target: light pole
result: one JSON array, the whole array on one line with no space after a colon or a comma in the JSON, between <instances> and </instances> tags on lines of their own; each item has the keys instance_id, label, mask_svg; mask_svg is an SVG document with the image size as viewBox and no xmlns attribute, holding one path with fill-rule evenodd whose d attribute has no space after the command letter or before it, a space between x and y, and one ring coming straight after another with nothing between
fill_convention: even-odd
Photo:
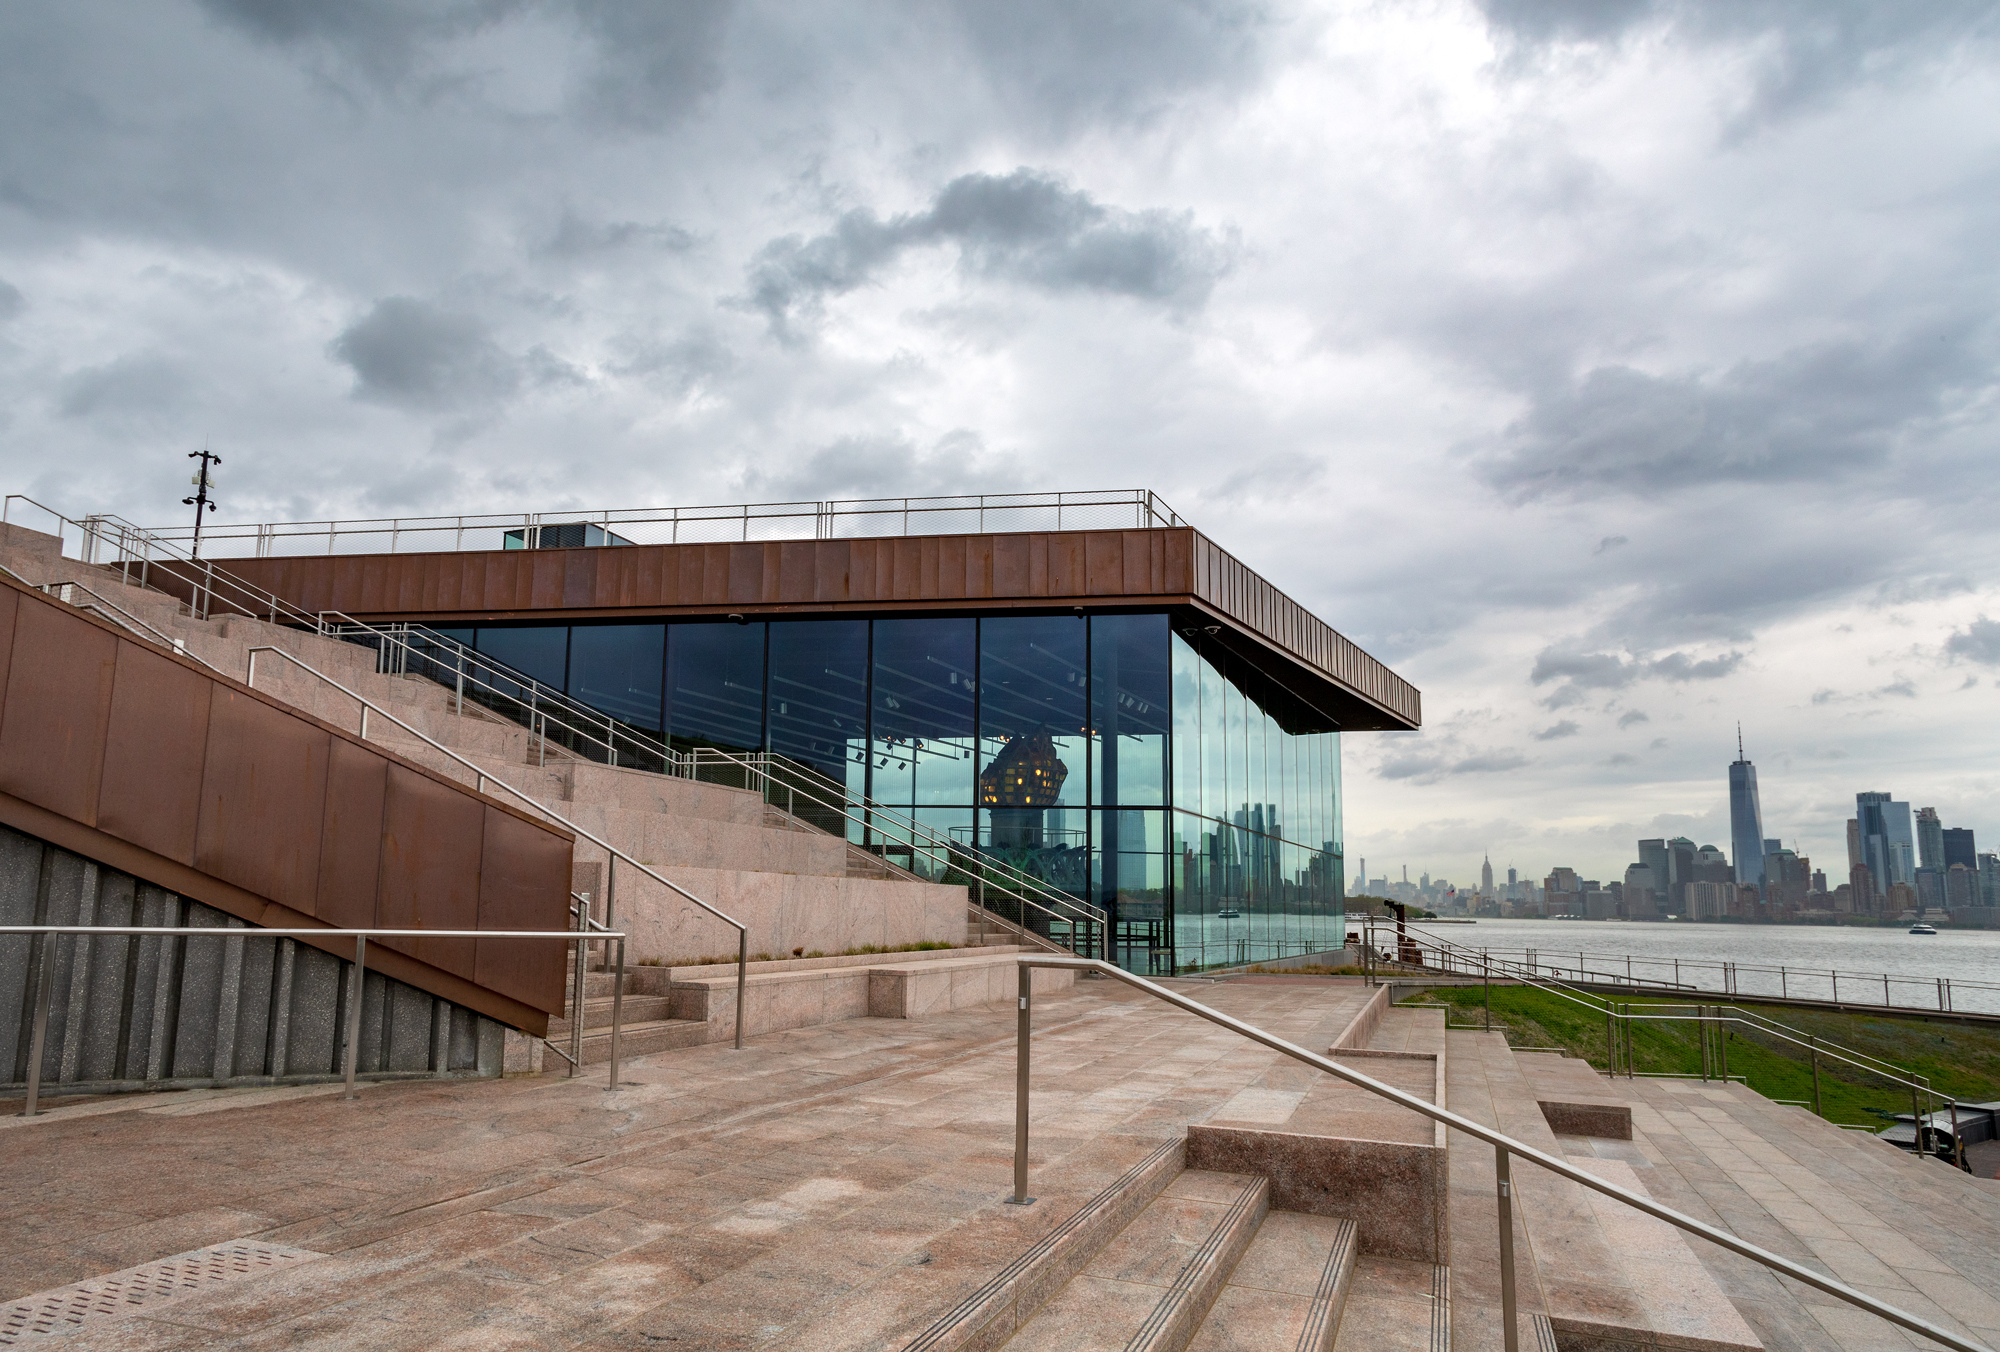
<instances>
[{"instance_id":1,"label":"light pole","mask_svg":"<svg viewBox=\"0 0 2000 1352\"><path fill-rule=\"evenodd\" d=\"M212 465L220 465L220 457L212 454L205 446L200 452L188 453L188 457L200 460L198 472L191 480L197 487L197 494L183 499L184 505L196 505L194 533L190 557L198 558L203 509L212 512L216 510L216 505L209 495L213 485L210 469Z\"/></svg>"}]
</instances>

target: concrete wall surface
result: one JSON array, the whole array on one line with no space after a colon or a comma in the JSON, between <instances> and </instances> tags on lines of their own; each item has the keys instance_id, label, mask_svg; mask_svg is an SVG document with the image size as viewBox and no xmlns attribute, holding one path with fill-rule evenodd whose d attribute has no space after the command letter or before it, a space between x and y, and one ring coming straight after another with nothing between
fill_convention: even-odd
<instances>
[{"instance_id":1,"label":"concrete wall surface","mask_svg":"<svg viewBox=\"0 0 2000 1352\"><path fill-rule=\"evenodd\" d=\"M0 923L214 927L218 936L56 936L41 1078L42 1093L299 1082L330 1079L344 1073L346 1024L353 963L287 938L259 938L242 920L11 829L0 827ZM503 1025L371 970L365 978L357 1072L373 1078L432 1074L499 1075ZM0 1081L18 1087L26 1082L41 949L50 936L0 935Z\"/></svg>"}]
</instances>

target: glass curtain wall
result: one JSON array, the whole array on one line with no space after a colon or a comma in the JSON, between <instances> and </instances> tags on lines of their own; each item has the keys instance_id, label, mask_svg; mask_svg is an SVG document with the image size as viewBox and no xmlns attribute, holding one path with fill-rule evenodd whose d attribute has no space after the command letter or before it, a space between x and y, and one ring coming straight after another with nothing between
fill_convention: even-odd
<instances>
[{"instance_id":1,"label":"glass curtain wall","mask_svg":"<svg viewBox=\"0 0 2000 1352\"><path fill-rule=\"evenodd\" d=\"M633 726L666 733L673 747L774 752L820 794L869 799L950 839L973 845L1107 911L1115 959L1138 971L1188 970L1341 949L1344 937L1338 733L1288 733L1280 721L1284 695L1201 632L1175 633L1166 614L779 620L774 622L485 627L455 631L479 647ZM865 841L920 875L943 878L947 861L892 828ZM826 829L864 836L828 812Z\"/></svg>"}]
</instances>

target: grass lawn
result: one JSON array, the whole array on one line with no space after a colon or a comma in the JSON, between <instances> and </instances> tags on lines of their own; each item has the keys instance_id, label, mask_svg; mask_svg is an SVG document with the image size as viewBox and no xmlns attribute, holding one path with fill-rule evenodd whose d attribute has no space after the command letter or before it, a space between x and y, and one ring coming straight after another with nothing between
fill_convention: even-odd
<instances>
[{"instance_id":1,"label":"grass lawn","mask_svg":"<svg viewBox=\"0 0 2000 1352\"><path fill-rule=\"evenodd\" d=\"M1914 1018L1762 1006L1739 1000L1738 1005L1828 1044L1850 1048L1928 1078L1934 1089L1964 1102L2000 1101L2000 1029L1928 1021ZM1606 1022L1602 1013L1530 987L1494 985L1491 992L1493 1022L1515 1046L1558 1047L1602 1069L1606 1064ZM1727 1052L1730 1075L1747 1077L1749 1087L1771 1099L1810 1102L1814 1093L1808 1050L1737 1025L1732 1027ZM1878 1077L1822 1056L1820 1060L1821 1101L1826 1119L1843 1124L1879 1126L1892 1114L1912 1111L1909 1092ZM1640 1072L1700 1074L1701 1055L1695 1022L1639 1022L1631 1034L1634 1068ZM1486 1010L1481 986L1437 988L1402 1001L1406 1005L1446 1005L1452 1025L1479 1024ZM1648 1000L1648 1012L1671 1012L1674 1006L1692 1012L1695 1001Z\"/></svg>"}]
</instances>

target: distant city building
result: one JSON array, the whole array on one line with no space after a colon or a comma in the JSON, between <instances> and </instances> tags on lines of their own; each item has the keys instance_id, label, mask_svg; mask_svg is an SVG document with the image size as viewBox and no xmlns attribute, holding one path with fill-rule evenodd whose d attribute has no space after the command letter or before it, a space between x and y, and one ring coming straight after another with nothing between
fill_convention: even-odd
<instances>
[{"instance_id":1,"label":"distant city building","mask_svg":"<svg viewBox=\"0 0 2000 1352\"><path fill-rule=\"evenodd\" d=\"M1948 828L1941 831L1942 858L1941 865L1948 870L1955 865L1962 865L1976 872L1978 866L1973 830L1966 828Z\"/></svg>"},{"instance_id":2,"label":"distant city building","mask_svg":"<svg viewBox=\"0 0 2000 1352\"><path fill-rule=\"evenodd\" d=\"M1728 773L1732 842L1736 882L1762 885L1763 879L1764 837L1755 766L1744 756L1739 724L1739 759L1730 765Z\"/></svg>"},{"instance_id":3,"label":"distant city building","mask_svg":"<svg viewBox=\"0 0 2000 1352\"><path fill-rule=\"evenodd\" d=\"M1848 858L1848 866L1851 870L1864 864L1858 819L1848 819L1846 826L1846 834Z\"/></svg>"},{"instance_id":4,"label":"distant city building","mask_svg":"<svg viewBox=\"0 0 2000 1352\"><path fill-rule=\"evenodd\" d=\"M1945 866L1943 855L1943 833L1940 819L1935 807L1923 807L1916 810L1915 825L1920 867L1942 870Z\"/></svg>"},{"instance_id":5,"label":"distant city building","mask_svg":"<svg viewBox=\"0 0 2000 1352\"><path fill-rule=\"evenodd\" d=\"M1862 863L1868 867L1877 887L1886 892L1897 883L1909 886L1914 897L1915 873L1918 862L1914 830L1909 804L1895 800L1887 792L1862 792L1856 796Z\"/></svg>"},{"instance_id":6,"label":"distant city building","mask_svg":"<svg viewBox=\"0 0 2000 1352\"><path fill-rule=\"evenodd\" d=\"M1979 904L1986 906L2000 906L2000 853L1989 852L1978 855L1978 878Z\"/></svg>"},{"instance_id":7,"label":"distant city building","mask_svg":"<svg viewBox=\"0 0 2000 1352\"><path fill-rule=\"evenodd\" d=\"M1976 871L1961 864L1953 864L1945 871L1944 880L1945 904L1952 909L1979 905L1978 875Z\"/></svg>"},{"instance_id":8,"label":"distant city building","mask_svg":"<svg viewBox=\"0 0 2000 1352\"><path fill-rule=\"evenodd\" d=\"M1490 897L1494 895L1494 876L1489 857L1485 857L1482 862L1480 891L1482 896Z\"/></svg>"}]
</instances>

